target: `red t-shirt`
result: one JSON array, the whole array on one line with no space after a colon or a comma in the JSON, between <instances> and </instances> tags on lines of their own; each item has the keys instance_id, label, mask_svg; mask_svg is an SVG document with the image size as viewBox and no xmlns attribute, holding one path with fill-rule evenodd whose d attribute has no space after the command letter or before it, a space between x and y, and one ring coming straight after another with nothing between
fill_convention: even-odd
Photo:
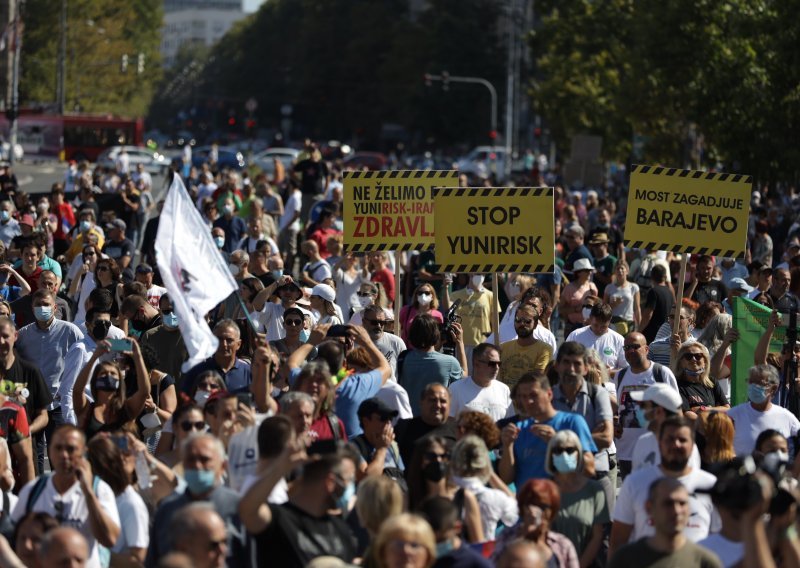
<instances>
[{"instance_id":1,"label":"red t-shirt","mask_svg":"<svg viewBox=\"0 0 800 568\"><path fill-rule=\"evenodd\" d=\"M65 202L58 206L54 213L57 218L57 227L53 235L56 240L67 240L69 231L75 226L75 218L73 209L70 204Z\"/></svg>"},{"instance_id":2,"label":"red t-shirt","mask_svg":"<svg viewBox=\"0 0 800 568\"><path fill-rule=\"evenodd\" d=\"M330 440L334 438L333 430L331 428L330 421L326 415L322 415L321 417L313 421L310 429L312 441ZM346 441L347 437L343 423L340 419L338 422L340 432L339 439Z\"/></svg>"},{"instance_id":3,"label":"red t-shirt","mask_svg":"<svg viewBox=\"0 0 800 568\"><path fill-rule=\"evenodd\" d=\"M26 438L30 437L29 426L26 412L24 408L18 404L9 400L7 400L0 408L0 437L5 438L10 445L12 445Z\"/></svg>"},{"instance_id":4,"label":"red t-shirt","mask_svg":"<svg viewBox=\"0 0 800 568\"><path fill-rule=\"evenodd\" d=\"M329 237L341 234L340 232L332 228L325 229L321 228L315 231L311 234L310 239L317 243L320 255L323 259L327 259L331 255L327 248L327 241Z\"/></svg>"},{"instance_id":5,"label":"red t-shirt","mask_svg":"<svg viewBox=\"0 0 800 568\"><path fill-rule=\"evenodd\" d=\"M394 275L387 267L376 271L372 273L371 280L374 282L380 282L384 287L389 301L393 303L395 299L395 286Z\"/></svg>"}]
</instances>

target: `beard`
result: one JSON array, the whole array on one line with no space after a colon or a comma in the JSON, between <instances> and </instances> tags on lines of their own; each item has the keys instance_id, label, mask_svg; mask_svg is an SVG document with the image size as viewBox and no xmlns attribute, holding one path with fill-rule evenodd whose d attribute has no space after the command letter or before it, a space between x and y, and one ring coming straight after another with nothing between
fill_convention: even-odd
<instances>
[{"instance_id":1,"label":"beard","mask_svg":"<svg viewBox=\"0 0 800 568\"><path fill-rule=\"evenodd\" d=\"M688 464L688 458L666 459L662 456L661 464L663 468L669 471L678 472L684 470Z\"/></svg>"},{"instance_id":2,"label":"beard","mask_svg":"<svg viewBox=\"0 0 800 568\"><path fill-rule=\"evenodd\" d=\"M515 330L517 333L518 337L523 338L527 338L531 337L533 333L533 329L531 328L520 328Z\"/></svg>"}]
</instances>

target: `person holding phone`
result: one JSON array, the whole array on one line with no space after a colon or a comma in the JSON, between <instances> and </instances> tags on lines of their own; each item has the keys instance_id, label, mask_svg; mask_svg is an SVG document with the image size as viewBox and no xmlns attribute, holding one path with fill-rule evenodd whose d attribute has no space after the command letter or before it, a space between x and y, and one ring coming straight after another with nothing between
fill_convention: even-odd
<instances>
[{"instance_id":1,"label":"person holding phone","mask_svg":"<svg viewBox=\"0 0 800 568\"><path fill-rule=\"evenodd\" d=\"M73 387L72 396L77 423L83 428L89 440L99 432L119 430L135 419L143 410L150 391L149 374L145 366L138 342L132 340L132 350L126 354L132 357L136 369L137 383L137 390L130 398L126 397L125 379L124 374L115 361L104 361L96 364L101 357L110 351L111 347L108 341L104 340L97 344L97 348L79 374ZM89 401L84 390L92 375L90 385L93 402Z\"/></svg>"}]
</instances>

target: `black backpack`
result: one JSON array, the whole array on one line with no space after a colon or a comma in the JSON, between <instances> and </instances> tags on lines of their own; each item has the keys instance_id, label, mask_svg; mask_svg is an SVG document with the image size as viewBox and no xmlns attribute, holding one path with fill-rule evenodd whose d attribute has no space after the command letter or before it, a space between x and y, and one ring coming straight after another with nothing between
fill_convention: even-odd
<instances>
[{"instance_id":1,"label":"black backpack","mask_svg":"<svg viewBox=\"0 0 800 568\"><path fill-rule=\"evenodd\" d=\"M404 494L408 492L408 486L405 477L404 471L396 467L384 467L383 471L383 475L397 482ZM368 462L372 459L371 453L363 434L350 439L350 443L356 447L362 457ZM399 451L396 442L392 442L388 449L397 464L399 460Z\"/></svg>"}]
</instances>

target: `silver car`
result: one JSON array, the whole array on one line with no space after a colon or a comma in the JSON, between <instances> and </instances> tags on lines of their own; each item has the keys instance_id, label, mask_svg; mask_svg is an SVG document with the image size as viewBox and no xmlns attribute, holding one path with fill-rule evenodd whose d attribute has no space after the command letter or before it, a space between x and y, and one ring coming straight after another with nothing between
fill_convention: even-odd
<instances>
[{"instance_id":1,"label":"silver car","mask_svg":"<svg viewBox=\"0 0 800 568\"><path fill-rule=\"evenodd\" d=\"M298 149L281 147L276 147L265 150L257 154L252 158L251 162L257 166L266 173L270 174L274 172L274 167L273 158L276 158L283 163L286 170L289 171L300 152Z\"/></svg>"},{"instance_id":2,"label":"silver car","mask_svg":"<svg viewBox=\"0 0 800 568\"><path fill-rule=\"evenodd\" d=\"M152 174L164 174L167 170L169 166L169 159L165 156L158 152L145 147L133 146L112 146L103 151L98 157L97 164L102 167L107 167L112 169L116 169L116 161L123 148L126 150L129 157L131 171L135 171L138 164L143 164L146 171Z\"/></svg>"}]
</instances>

